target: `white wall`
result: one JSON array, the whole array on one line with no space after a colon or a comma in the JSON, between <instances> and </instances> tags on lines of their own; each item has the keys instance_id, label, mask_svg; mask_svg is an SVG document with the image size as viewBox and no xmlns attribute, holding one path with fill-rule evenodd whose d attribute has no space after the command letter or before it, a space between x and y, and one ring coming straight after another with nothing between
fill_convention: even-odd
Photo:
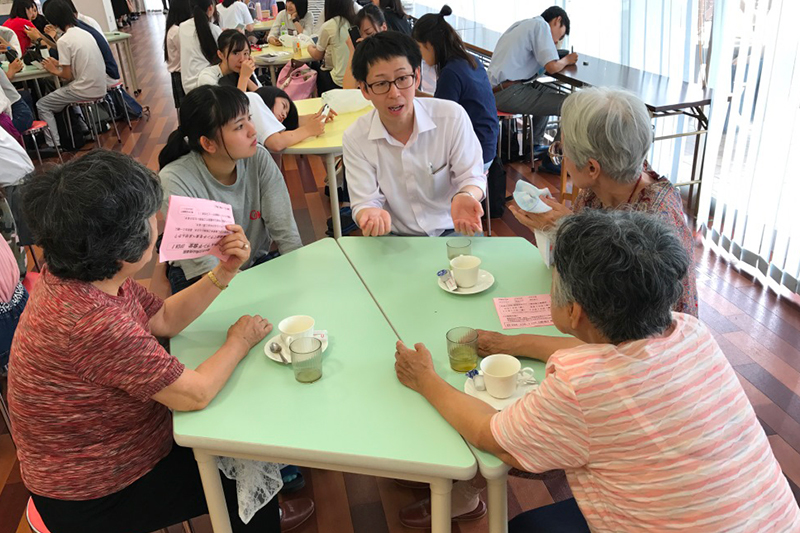
<instances>
[{"instance_id":1,"label":"white wall","mask_svg":"<svg viewBox=\"0 0 800 533\"><path fill-rule=\"evenodd\" d=\"M72 0L80 13L91 17L98 21L104 31L115 31L117 29L110 0Z\"/></svg>"}]
</instances>

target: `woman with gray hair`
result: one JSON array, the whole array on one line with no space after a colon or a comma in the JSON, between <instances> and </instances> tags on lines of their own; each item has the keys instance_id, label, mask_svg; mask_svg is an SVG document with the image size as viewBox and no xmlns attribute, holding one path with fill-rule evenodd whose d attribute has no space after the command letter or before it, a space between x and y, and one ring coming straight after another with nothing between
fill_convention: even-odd
<instances>
[{"instance_id":1,"label":"woman with gray hair","mask_svg":"<svg viewBox=\"0 0 800 533\"><path fill-rule=\"evenodd\" d=\"M223 388L239 362L273 329L269 321L259 316L243 316L229 328L225 344L195 369L187 368L160 345L156 338L176 336L208 307L250 257L250 245L240 225L228 225L229 234L217 243L227 258L196 284L163 301L133 279L151 260L157 236L156 216L163 195L158 176L126 155L100 149L63 165L55 166L27 180L23 190L24 210L38 245L43 248L46 265L18 325L11 350L9 369L9 407L23 480L47 528L60 533L104 533L109 531L150 532L207 512L201 481L192 452L173 443L171 410L203 410ZM274 499L245 526L233 516L233 531L280 532L278 500ZM236 499L236 483L222 476L226 497Z\"/></svg>"},{"instance_id":2,"label":"woman with gray hair","mask_svg":"<svg viewBox=\"0 0 800 533\"><path fill-rule=\"evenodd\" d=\"M588 88L573 93L563 102L561 123L563 155L552 156L556 164L562 163L572 180L573 186L582 189L573 206L575 214L587 209L627 209L655 214L674 227L693 264L693 237L685 221L680 194L667 178L659 176L649 168L645 160L652 143L652 130L650 116L643 102L633 95L622 90L609 88ZM510 209L519 222L531 229L548 230L562 217L574 213L570 209L554 200L542 198L553 210L540 214L527 212L512 204ZM673 310L697 316L698 302L693 265L683 282L684 290Z\"/></svg>"},{"instance_id":3,"label":"woman with gray hair","mask_svg":"<svg viewBox=\"0 0 800 533\"><path fill-rule=\"evenodd\" d=\"M692 262L671 227L657 217L642 213L607 210L589 210L566 219L559 227L553 252L552 319L558 329L579 339L583 344L540 358L546 362L545 378L540 385L501 411L449 385L435 371L429 351L420 343L410 350L401 341L396 344L396 372L400 382L423 395L470 444L494 454L513 467L537 473L563 468L575 498L524 512L510 521L508 533L580 532L599 531L783 532L800 531L800 510L763 430L734 371L707 328L693 316L671 312Z\"/></svg>"}]
</instances>

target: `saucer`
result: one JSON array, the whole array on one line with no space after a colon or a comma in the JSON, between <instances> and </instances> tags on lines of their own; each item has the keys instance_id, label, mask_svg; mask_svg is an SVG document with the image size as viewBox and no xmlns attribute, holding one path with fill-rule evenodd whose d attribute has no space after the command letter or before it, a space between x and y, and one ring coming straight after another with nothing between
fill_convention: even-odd
<instances>
[{"instance_id":1,"label":"saucer","mask_svg":"<svg viewBox=\"0 0 800 533\"><path fill-rule=\"evenodd\" d=\"M451 294L466 295L479 293L485 291L493 285L495 280L494 276L486 270L480 269L478 275L477 283L472 287L467 288L459 287L455 290L448 289L442 280L438 278L438 284L440 288Z\"/></svg>"},{"instance_id":2,"label":"saucer","mask_svg":"<svg viewBox=\"0 0 800 533\"><path fill-rule=\"evenodd\" d=\"M269 359L282 364L287 364L282 361L279 354L271 352L268 346L273 342L277 342L281 347L281 353L291 364L291 354L289 350L285 345L280 335L280 331L268 338L264 348L264 353ZM324 353L328 347L328 336L326 331L316 330L314 332L314 337L320 339L322 342L322 352Z\"/></svg>"},{"instance_id":3,"label":"saucer","mask_svg":"<svg viewBox=\"0 0 800 533\"><path fill-rule=\"evenodd\" d=\"M475 387L473 378L466 378L464 388L464 392L471 396L479 399L490 405L499 411L504 409L518 400L526 394L538 386L538 383L523 384L519 384L515 392L509 398L499 399L492 396L486 391L478 391Z\"/></svg>"}]
</instances>

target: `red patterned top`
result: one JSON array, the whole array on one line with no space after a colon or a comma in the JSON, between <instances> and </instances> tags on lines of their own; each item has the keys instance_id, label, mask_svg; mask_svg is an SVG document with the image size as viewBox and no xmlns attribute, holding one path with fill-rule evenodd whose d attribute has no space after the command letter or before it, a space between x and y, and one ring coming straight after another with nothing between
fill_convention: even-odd
<instances>
[{"instance_id":1,"label":"red patterned top","mask_svg":"<svg viewBox=\"0 0 800 533\"><path fill-rule=\"evenodd\" d=\"M129 278L114 298L88 283L58 278L45 269L20 320L11 349L9 368L9 405L23 481L30 491L38 495L64 500L84 500L102 497L121 490L147 473L170 452L172 444L172 417L167 408L150 397L176 380L185 367L161 347L149 330L148 320L163 306L163 301Z\"/></svg>"},{"instance_id":2,"label":"red patterned top","mask_svg":"<svg viewBox=\"0 0 800 533\"><path fill-rule=\"evenodd\" d=\"M645 162L645 171L655 182L641 190L636 198L632 199L630 204L622 204L628 208L643 212L659 215L669 224L675 227L678 235L691 261L688 273L683 281L684 290L682 295L674 307L674 311L698 317L698 299L694 263L694 243L692 234L686 223L679 191L670 182L667 178L658 176ZM578 213L584 209L604 209L605 207L595 193L588 189L582 189L575 202L574 213Z\"/></svg>"}]
</instances>

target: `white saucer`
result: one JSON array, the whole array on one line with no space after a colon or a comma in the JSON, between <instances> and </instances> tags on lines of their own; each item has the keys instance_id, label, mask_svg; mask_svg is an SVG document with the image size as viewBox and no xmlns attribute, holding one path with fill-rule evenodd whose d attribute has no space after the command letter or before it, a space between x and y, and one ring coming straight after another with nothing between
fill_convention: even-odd
<instances>
[{"instance_id":1,"label":"white saucer","mask_svg":"<svg viewBox=\"0 0 800 533\"><path fill-rule=\"evenodd\" d=\"M490 405L499 411L504 409L518 400L534 388L538 387L538 383L525 384L523 383L519 384L516 390L511 397L503 399L499 399L492 396L485 390L479 391L475 389L473 378L466 378L464 388L464 392L471 396L479 399Z\"/></svg>"},{"instance_id":2,"label":"white saucer","mask_svg":"<svg viewBox=\"0 0 800 533\"><path fill-rule=\"evenodd\" d=\"M282 364L291 364L291 354L289 350L285 345L280 335L280 331L268 338L264 348L264 353L269 359ZM324 353L328 347L328 336L326 332L320 331L314 331L314 338L319 338L322 342L322 352ZM273 342L278 343L281 347L281 352L288 362L289 363L284 363L278 353L274 353L270 351L269 346Z\"/></svg>"},{"instance_id":3,"label":"white saucer","mask_svg":"<svg viewBox=\"0 0 800 533\"><path fill-rule=\"evenodd\" d=\"M441 278L438 279L438 284L440 288L452 294L467 295L479 293L484 291L491 287L494 283L495 279L493 275L487 271L480 269L478 275L477 283L473 287L465 288L460 287L453 291L447 288Z\"/></svg>"}]
</instances>

